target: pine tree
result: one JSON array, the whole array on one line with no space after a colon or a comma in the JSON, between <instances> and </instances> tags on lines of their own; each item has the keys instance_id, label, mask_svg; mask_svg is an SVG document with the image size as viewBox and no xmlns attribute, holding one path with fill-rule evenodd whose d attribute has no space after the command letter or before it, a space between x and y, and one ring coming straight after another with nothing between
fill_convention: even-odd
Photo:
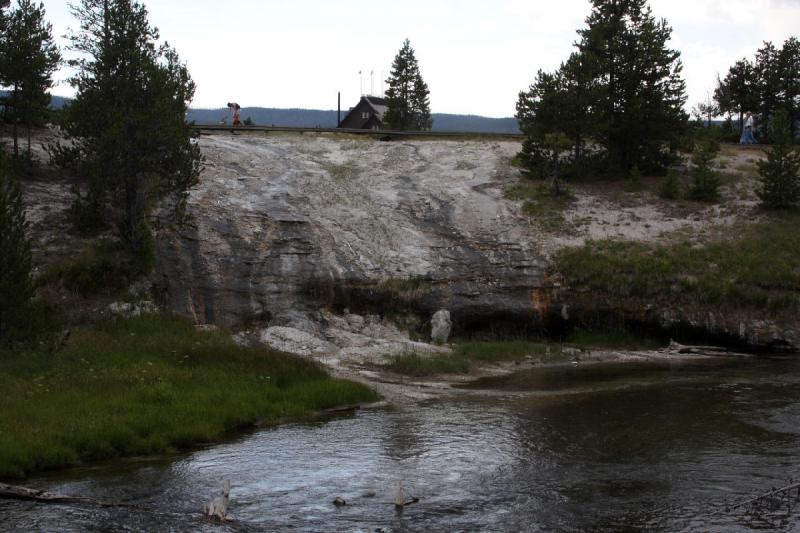
<instances>
[{"instance_id":1,"label":"pine tree","mask_svg":"<svg viewBox=\"0 0 800 533\"><path fill-rule=\"evenodd\" d=\"M593 0L592 12L587 19L587 28L578 32L581 37L578 48L593 66L594 74L598 80L595 119L597 126L596 140L605 147L610 168L628 172L635 164L645 171L663 167L669 162L664 148L678 139L685 128L687 117L683 109L686 99L680 52L667 47L672 30L665 20L655 20L645 0Z\"/></svg>"},{"instance_id":2,"label":"pine tree","mask_svg":"<svg viewBox=\"0 0 800 533\"><path fill-rule=\"evenodd\" d=\"M738 114L739 135L741 135L744 125L744 116L746 112L757 108L757 98L755 84L755 72L752 63L746 59L742 59L731 66L723 81L719 79L714 94L714 98L719 108L723 113Z\"/></svg>"},{"instance_id":3,"label":"pine tree","mask_svg":"<svg viewBox=\"0 0 800 533\"><path fill-rule=\"evenodd\" d=\"M788 115L791 138L794 139L797 135L798 122L800 122L800 41L795 37L791 37L785 41L779 55L779 80L781 92L783 99L782 106Z\"/></svg>"},{"instance_id":4,"label":"pine tree","mask_svg":"<svg viewBox=\"0 0 800 533\"><path fill-rule=\"evenodd\" d=\"M572 152L572 160L567 162L567 168L562 168L562 172L579 174L586 140L594 132L591 111L596 84L593 79L591 68L586 64L584 56L573 54L555 73L538 72L536 81L532 84L527 92L521 92L517 104L517 117L521 130L526 136L520 158L524 168L530 175L542 177L550 172L546 169L550 163L549 146L552 144L544 139L548 135L564 136L569 140L563 148Z\"/></svg>"},{"instance_id":5,"label":"pine tree","mask_svg":"<svg viewBox=\"0 0 800 533\"><path fill-rule=\"evenodd\" d=\"M756 51L755 72L756 82L755 86L759 104L759 120L757 126L760 130L762 138L768 138L771 131L770 124L771 119L780 106L781 95L780 84L779 50L770 42L765 42L763 47Z\"/></svg>"},{"instance_id":6,"label":"pine tree","mask_svg":"<svg viewBox=\"0 0 800 533\"><path fill-rule=\"evenodd\" d=\"M599 149L610 170L623 172L626 176L634 166L650 171L664 168L671 158L666 150L676 143L686 126L687 117L682 108L686 99L679 52L666 47L672 31L664 20L655 21L645 0L593 0L591 13L587 20L587 28L578 32L581 37L577 51L554 73L539 72L536 81L527 92L521 93L517 106L517 117L526 139L521 156L533 168L544 160L536 153L544 134L565 134L571 141L572 159L576 169L580 173L586 139L591 138Z\"/></svg>"},{"instance_id":7,"label":"pine tree","mask_svg":"<svg viewBox=\"0 0 800 533\"><path fill-rule=\"evenodd\" d=\"M717 172L713 170L712 165L720 150L720 143L715 130L704 130L695 146L692 158L691 183L688 193L690 199L706 202L712 202L719 199L720 180Z\"/></svg>"},{"instance_id":8,"label":"pine tree","mask_svg":"<svg viewBox=\"0 0 800 533\"><path fill-rule=\"evenodd\" d=\"M771 125L772 129L771 136L773 140L772 146L767 152L767 159L758 162L759 173L761 177L761 189L758 193L763 207L770 209L784 209L797 207L800 197L800 151L793 146L788 115L785 110L781 110L776 115Z\"/></svg>"},{"instance_id":9,"label":"pine tree","mask_svg":"<svg viewBox=\"0 0 800 533\"><path fill-rule=\"evenodd\" d=\"M387 110L384 115L383 120L389 129L398 130L426 131L431 129L432 121L429 105L429 90L420 73L419 66L409 40L407 38L394 60L390 76L386 81L389 87L386 92Z\"/></svg>"},{"instance_id":10,"label":"pine tree","mask_svg":"<svg viewBox=\"0 0 800 533\"><path fill-rule=\"evenodd\" d=\"M27 227L19 182L16 178L10 175L5 158L0 151L0 342L9 341L16 328L24 325L20 323L24 315L23 311L33 294L34 289L31 277L31 258L30 245L25 234Z\"/></svg>"},{"instance_id":11,"label":"pine tree","mask_svg":"<svg viewBox=\"0 0 800 533\"><path fill-rule=\"evenodd\" d=\"M161 201L170 200L173 214L179 217L183 214L189 188L197 182L201 161L199 149L193 141L194 129L185 122L185 114L196 88L176 52L166 44L157 46L158 31L149 25L145 6L131 0L84 0L72 9L82 25L80 31L72 36L72 48L85 57L73 63L79 73L71 80L78 93L68 110L65 128L74 144L55 148L56 161L89 177L89 186L76 197L76 212L86 220L98 222L108 219L113 222L124 246L147 267L152 253L151 211Z\"/></svg>"},{"instance_id":12,"label":"pine tree","mask_svg":"<svg viewBox=\"0 0 800 533\"><path fill-rule=\"evenodd\" d=\"M43 4L36 5L29 0L19 0L17 8L13 10L8 18L3 52L4 58L4 83L11 88L7 104L14 110L13 119L13 130L14 156L19 157L18 138L18 122L24 123L27 129L27 157L31 158L31 128L35 121L40 120L50 101L48 91L52 84L52 77L60 63L61 57L52 35L52 26L45 21L45 12Z\"/></svg>"},{"instance_id":13,"label":"pine tree","mask_svg":"<svg viewBox=\"0 0 800 533\"><path fill-rule=\"evenodd\" d=\"M772 129L769 124L773 117L780 109L788 112L790 129L793 139L797 132L797 124L800 120L800 41L794 36L785 41L780 49L768 42L758 49L752 62L746 59L742 59L731 66L724 80L718 80L718 84L714 97L723 112L738 113L741 134L744 112L751 111L758 113L759 120L757 125L761 131L759 138L769 139Z\"/></svg>"},{"instance_id":14,"label":"pine tree","mask_svg":"<svg viewBox=\"0 0 800 533\"><path fill-rule=\"evenodd\" d=\"M4 51L6 47L7 38L6 34L7 30L7 15L6 11L9 6L11 0L0 0L0 84L5 85L6 73L6 60ZM5 98L0 98L0 99L4 104L8 100Z\"/></svg>"}]
</instances>

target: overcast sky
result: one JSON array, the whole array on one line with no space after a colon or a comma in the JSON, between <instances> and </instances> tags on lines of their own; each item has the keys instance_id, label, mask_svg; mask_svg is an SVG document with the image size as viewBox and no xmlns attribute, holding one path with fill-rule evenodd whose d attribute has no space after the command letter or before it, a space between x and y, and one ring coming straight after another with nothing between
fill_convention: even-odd
<instances>
[{"instance_id":1,"label":"overcast sky","mask_svg":"<svg viewBox=\"0 0 800 533\"><path fill-rule=\"evenodd\" d=\"M225 0L146 0L151 21L185 60L198 87L193 107L224 107L228 101L238 101L241 105L284 108L336 109L337 91L341 91L343 109L356 105L361 91L378 94L404 38L409 38L431 93L431 111L499 117L514 115L517 94L531 83L538 69L553 70L568 56L590 10L589 0ZM681 50L690 106L704 99L714 89L717 73L724 74L734 61L744 56L751 57L765 39L780 45L788 36L800 34L800 0L650 0L655 17L666 18L673 28L671 47ZM64 0L43 0L61 46L68 27L78 27ZM62 70L54 94L72 95Z\"/></svg>"}]
</instances>

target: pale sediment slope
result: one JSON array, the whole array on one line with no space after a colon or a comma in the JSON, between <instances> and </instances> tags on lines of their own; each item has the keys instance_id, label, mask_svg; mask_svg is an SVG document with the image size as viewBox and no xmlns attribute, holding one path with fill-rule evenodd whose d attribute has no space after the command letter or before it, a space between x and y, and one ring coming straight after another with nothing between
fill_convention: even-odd
<instances>
[{"instance_id":1,"label":"pale sediment slope","mask_svg":"<svg viewBox=\"0 0 800 533\"><path fill-rule=\"evenodd\" d=\"M503 188L517 176L508 163L519 150L519 142L458 141L380 141L311 135L278 136L215 135L200 139L207 162L198 187L191 192L189 208L194 220L192 227L161 236L158 269L164 298L172 309L203 323L238 324L253 319L280 325L330 304L386 303L385 298L397 298L425 313L446 306L462 326L491 318L535 319L530 290L540 286L545 265L537 230L503 198Z\"/></svg>"}]
</instances>

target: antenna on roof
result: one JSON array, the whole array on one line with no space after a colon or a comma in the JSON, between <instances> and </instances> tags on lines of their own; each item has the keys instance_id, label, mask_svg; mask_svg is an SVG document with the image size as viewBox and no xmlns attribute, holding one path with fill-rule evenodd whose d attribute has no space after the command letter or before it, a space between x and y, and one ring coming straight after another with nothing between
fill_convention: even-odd
<instances>
[{"instance_id":1,"label":"antenna on roof","mask_svg":"<svg viewBox=\"0 0 800 533\"><path fill-rule=\"evenodd\" d=\"M370 91L370 95L374 96L375 95L374 88L374 69L372 69L370 74L371 78L371 84Z\"/></svg>"},{"instance_id":2,"label":"antenna on roof","mask_svg":"<svg viewBox=\"0 0 800 533\"><path fill-rule=\"evenodd\" d=\"M363 88L363 81L362 70L360 69L358 73L359 74L360 86L359 94L362 96L364 95Z\"/></svg>"}]
</instances>

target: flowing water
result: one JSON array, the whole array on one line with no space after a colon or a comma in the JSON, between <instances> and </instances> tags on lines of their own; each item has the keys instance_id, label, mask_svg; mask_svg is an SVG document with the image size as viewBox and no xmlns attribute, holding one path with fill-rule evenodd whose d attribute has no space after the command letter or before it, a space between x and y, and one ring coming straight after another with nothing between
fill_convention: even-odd
<instances>
[{"instance_id":1,"label":"flowing water","mask_svg":"<svg viewBox=\"0 0 800 533\"><path fill-rule=\"evenodd\" d=\"M168 459L116 462L27 480L28 485L135 505L131 507L100 508L90 505L49 505L0 500L0 530L103 531L534 531L632 530L689 531L773 530L800 531L800 505L790 508L786 502L759 517L742 509L726 510L724 506L788 484L800 471L800 357L772 359L715 359L689 363L611 364L538 369L479 382L457 398L395 408L365 409L351 416L308 425L289 425L244 436L234 441ZM222 527L204 520L198 511L227 478L232 482L230 513L237 521ZM399 513L392 506L396 481L420 501ZM333 506L335 496L347 500L347 507Z\"/></svg>"}]
</instances>

